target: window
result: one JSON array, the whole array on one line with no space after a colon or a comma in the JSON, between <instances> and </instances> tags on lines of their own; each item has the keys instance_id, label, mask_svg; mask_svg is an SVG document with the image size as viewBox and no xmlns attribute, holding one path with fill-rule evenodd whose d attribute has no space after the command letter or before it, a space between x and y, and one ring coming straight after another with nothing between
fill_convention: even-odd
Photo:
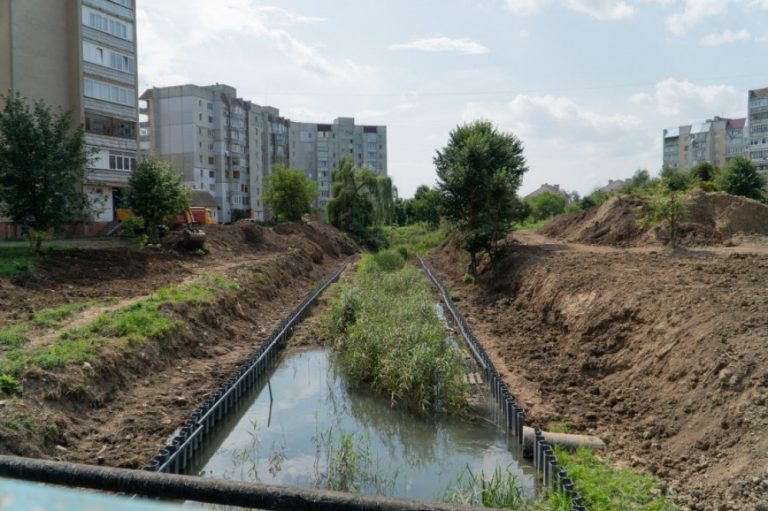
<instances>
[{"instance_id":1,"label":"window","mask_svg":"<svg viewBox=\"0 0 768 511\"><path fill-rule=\"evenodd\" d=\"M125 6L123 7L131 8L132 4L132 0L110 0L113 2Z\"/></svg>"},{"instance_id":2,"label":"window","mask_svg":"<svg viewBox=\"0 0 768 511\"><path fill-rule=\"evenodd\" d=\"M85 114L85 132L97 135L109 136L130 139L135 139L136 135L136 123L124 120L91 113L86 111Z\"/></svg>"},{"instance_id":3,"label":"window","mask_svg":"<svg viewBox=\"0 0 768 511\"><path fill-rule=\"evenodd\" d=\"M202 155L199 155L199 163L203 163L203 160Z\"/></svg>"},{"instance_id":4,"label":"window","mask_svg":"<svg viewBox=\"0 0 768 511\"><path fill-rule=\"evenodd\" d=\"M211 170L209 172L209 178L215 178L215 171ZM212 159L213 158L209 159L212 160Z\"/></svg>"},{"instance_id":5,"label":"window","mask_svg":"<svg viewBox=\"0 0 768 511\"><path fill-rule=\"evenodd\" d=\"M135 156L129 153L125 153L114 151L110 151L109 156L109 168L113 170L128 170L130 171L135 170L136 164L136 160Z\"/></svg>"},{"instance_id":6,"label":"window","mask_svg":"<svg viewBox=\"0 0 768 511\"><path fill-rule=\"evenodd\" d=\"M213 118L212 116L208 116L208 121L209 123L213 123Z\"/></svg>"},{"instance_id":7,"label":"window","mask_svg":"<svg viewBox=\"0 0 768 511\"><path fill-rule=\"evenodd\" d=\"M214 163L214 156L213 158L212 156L208 158L208 163L211 165L215 164ZM210 176L213 177L213 175Z\"/></svg>"},{"instance_id":8,"label":"window","mask_svg":"<svg viewBox=\"0 0 768 511\"><path fill-rule=\"evenodd\" d=\"M134 107L136 106L136 95L134 90L121 87L91 79L84 79L85 96L93 98Z\"/></svg>"},{"instance_id":9,"label":"window","mask_svg":"<svg viewBox=\"0 0 768 511\"><path fill-rule=\"evenodd\" d=\"M213 111L213 104L211 103L207 103L207 110L212 111Z\"/></svg>"},{"instance_id":10,"label":"window","mask_svg":"<svg viewBox=\"0 0 768 511\"><path fill-rule=\"evenodd\" d=\"M133 36L133 25L129 23L123 22L90 9L83 8L83 23L90 27L110 34L123 39L132 40Z\"/></svg>"},{"instance_id":11,"label":"window","mask_svg":"<svg viewBox=\"0 0 768 511\"><path fill-rule=\"evenodd\" d=\"M200 112L199 116L199 120L202 121L202 115Z\"/></svg>"}]
</instances>

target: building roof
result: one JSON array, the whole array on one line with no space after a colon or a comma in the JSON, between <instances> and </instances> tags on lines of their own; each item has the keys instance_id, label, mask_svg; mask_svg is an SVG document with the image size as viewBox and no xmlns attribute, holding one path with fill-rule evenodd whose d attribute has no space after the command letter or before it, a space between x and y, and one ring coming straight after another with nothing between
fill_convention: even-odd
<instances>
[{"instance_id":1,"label":"building roof","mask_svg":"<svg viewBox=\"0 0 768 511\"><path fill-rule=\"evenodd\" d=\"M608 193L615 192L622 188L622 187L627 181L620 179L616 180L609 180L609 183L605 186L599 189L599 191Z\"/></svg>"},{"instance_id":2,"label":"building roof","mask_svg":"<svg viewBox=\"0 0 768 511\"><path fill-rule=\"evenodd\" d=\"M545 183L536 190L532 192L525 196L525 198L529 198L534 197L543 193L551 193L556 195L560 195L566 198L570 198L570 194L565 190L561 188L558 184L552 185Z\"/></svg>"},{"instance_id":3,"label":"building roof","mask_svg":"<svg viewBox=\"0 0 768 511\"><path fill-rule=\"evenodd\" d=\"M200 190L192 190L189 202L190 206L199 207L217 208L218 204L216 200L208 191Z\"/></svg>"},{"instance_id":4,"label":"building roof","mask_svg":"<svg viewBox=\"0 0 768 511\"><path fill-rule=\"evenodd\" d=\"M746 123L746 118L738 118L734 119L729 119L727 123L727 129L737 129L744 128Z\"/></svg>"}]
</instances>

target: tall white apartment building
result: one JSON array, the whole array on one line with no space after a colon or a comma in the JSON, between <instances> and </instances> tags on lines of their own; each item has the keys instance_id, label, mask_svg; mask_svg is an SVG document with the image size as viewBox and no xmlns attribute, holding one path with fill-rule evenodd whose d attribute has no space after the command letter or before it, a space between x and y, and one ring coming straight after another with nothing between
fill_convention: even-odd
<instances>
[{"instance_id":1,"label":"tall white apartment building","mask_svg":"<svg viewBox=\"0 0 768 511\"><path fill-rule=\"evenodd\" d=\"M324 211L327 202L331 196L331 173L345 156L351 158L358 167L367 167L381 175L387 175L387 134L385 126L367 126L355 125L354 118L338 118L331 124L303 123L290 121L290 149L289 160L292 167L306 170L309 176L318 182L320 193L317 206Z\"/></svg>"},{"instance_id":2,"label":"tall white apartment building","mask_svg":"<svg viewBox=\"0 0 768 511\"><path fill-rule=\"evenodd\" d=\"M748 154L760 171L768 171L768 88L762 88L748 91L748 127L749 131L748 140Z\"/></svg>"},{"instance_id":3,"label":"tall white apartment building","mask_svg":"<svg viewBox=\"0 0 768 511\"><path fill-rule=\"evenodd\" d=\"M228 222L244 216L264 221L269 215L261 198L265 180L272 172L275 165L303 169L310 178L318 182L320 193L316 206L324 210L331 193L331 173L343 156L350 156L358 166L367 166L378 173L386 175L386 126L356 126L353 118L338 118L331 124L293 122L280 116L278 108L258 105L237 97L236 88L218 84L210 86L187 85L149 89L141 97L148 105L141 110L148 118L142 125L142 151L155 154L167 160L182 174L184 182L193 189L208 191L217 200L219 221Z\"/></svg>"},{"instance_id":4,"label":"tall white apartment building","mask_svg":"<svg viewBox=\"0 0 768 511\"><path fill-rule=\"evenodd\" d=\"M88 167L83 187L95 209L93 230L98 229L98 224L113 221L121 193L136 165L138 145L137 74L136 55L136 8L134 0L0 0L0 92L14 91L32 100L43 100L55 110L72 111L74 122L84 124L86 144L96 152Z\"/></svg>"},{"instance_id":5,"label":"tall white apartment building","mask_svg":"<svg viewBox=\"0 0 768 511\"><path fill-rule=\"evenodd\" d=\"M236 89L227 85L218 84L210 86L187 85L148 89L140 98L148 104L141 112L148 116L143 126L142 143L145 151L155 154L168 161L181 174L185 183L193 189L208 191L219 205L216 215L220 221L226 222L245 217L264 219L265 211L261 198L264 176L269 174L273 164L288 164L288 121L280 117L278 109L270 107L262 107L238 97Z\"/></svg>"}]
</instances>

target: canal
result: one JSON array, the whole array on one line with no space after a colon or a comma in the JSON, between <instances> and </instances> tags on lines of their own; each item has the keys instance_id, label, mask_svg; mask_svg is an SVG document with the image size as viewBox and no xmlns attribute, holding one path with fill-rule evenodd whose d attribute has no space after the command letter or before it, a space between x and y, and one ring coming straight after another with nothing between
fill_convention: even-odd
<instances>
[{"instance_id":1,"label":"canal","mask_svg":"<svg viewBox=\"0 0 768 511\"><path fill-rule=\"evenodd\" d=\"M199 455L191 472L207 477L311 488L351 489L368 494L427 500L443 500L461 475L484 473L490 475L497 469L514 472L524 492L534 495L534 470L524 461L513 439L493 424L493 408L485 390L481 390L471 413L458 416L445 414L431 415L391 406L389 400L366 389L350 386L335 366L332 351L321 346L285 353L263 386L255 391Z\"/></svg>"}]
</instances>

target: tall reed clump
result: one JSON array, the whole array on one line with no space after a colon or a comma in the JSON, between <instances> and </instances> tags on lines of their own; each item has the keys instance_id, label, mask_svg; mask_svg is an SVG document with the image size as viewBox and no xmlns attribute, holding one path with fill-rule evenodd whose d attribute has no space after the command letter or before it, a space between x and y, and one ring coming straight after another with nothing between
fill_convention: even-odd
<instances>
[{"instance_id":1,"label":"tall reed clump","mask_svg":"<svg viewBox=\"0 0 768 511\"><path fill-rule=\"evenodd\" d=\"M354 382L368 384L377 392L387 395L393 404L403 402L414 405L423 410L457 409L465 406L463 367L459 353L446 342L446 332L437 315L434 303L422 273L410 266L394 271L383 269L399 266L392 264L393 255L377 258L385 264L380 265L374 255L364 257L351 284L346 285L332 305L330 336L342 367Z\"/></svg>"}]
</instances>

